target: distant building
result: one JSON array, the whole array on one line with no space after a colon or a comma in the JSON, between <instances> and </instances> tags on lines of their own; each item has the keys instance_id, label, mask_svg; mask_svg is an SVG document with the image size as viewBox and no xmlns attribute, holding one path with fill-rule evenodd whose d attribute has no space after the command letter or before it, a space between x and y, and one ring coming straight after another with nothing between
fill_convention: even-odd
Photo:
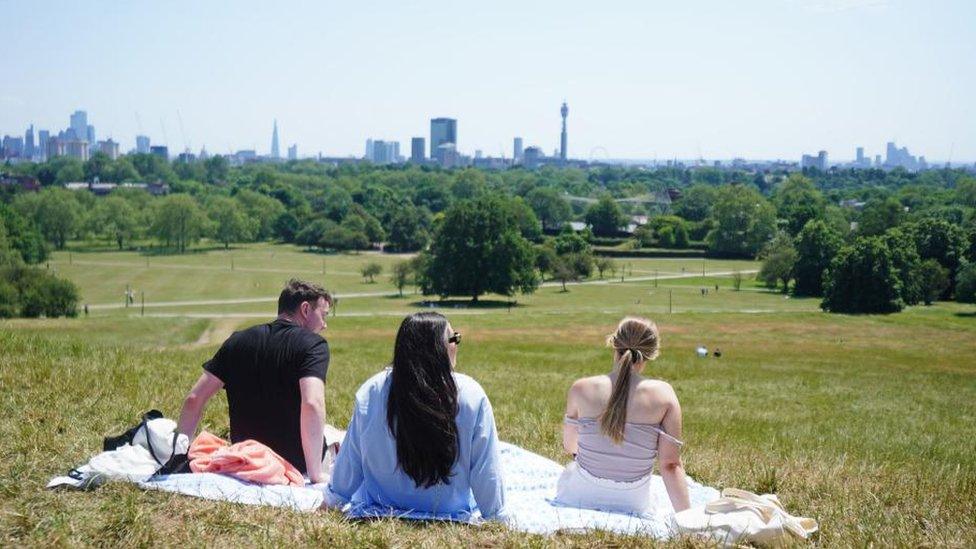
<instances>
[{"instance_id":1,"label":"distant building","mask_svg":"<svg viewBox=\"0 0 976 549\"><path fill-rule=\"evenodd\" d=\"M803 155L801 159L801 168L815 168L821 171L826 171L828 166L828 157L826 151L820 150L816 156L808 155Z\"/></svg>"},{"instance_id":2,"label":"distant building","mask_svg":"<svg viewBox=\"0 0 976 549\"><path fill-rule=\"evenodd\" d=\"M567 127L566 123L568 112L568 107L566 102L564 101L561 107L560 112L562 120L562 126L560 142L560 159L565 162L567 158Z\"/></svg>"},{"instance_id":3,"label":"distant building","mask_svg":"<svg viewBox=\"0 0 976 549\"><path fill-rule=\"evenodd\" d=\"M524 150L523 157L523 165L529 169L538 167L545 157L541 147L531 146Z\"/></svg>"},{"instance_id":4,"label":"distant building","mask_svg":"<svg viewBox=\"0 0 976 549\"><path fill-rule=\"evenodd\" d=\"M445 142L440 145L435 152L434 158L436 158L438 163L445 168L450 168L459 166L461 163L461 158L457 152L456 145L450 142Z\"/></svg>"},{"instance_id":5,"label":"distant building","mask_svg":"<svg viewBox=\"0 0 976 549\"><path fill-rule=\"evenodd\" d=\"M411 155L410 160L412 163L421 164L425 162L426 158L426 145L424 137L413 137L411 140Z\"/></svg>"},{"instance_id":6,"label":"distant building","mask_svg":"<svg viewBox=\"0 0 976 549\"><path fill-rule=\"evenodd\" d=\"M24 157L28 159L34 159L35 155L34 129L32 124L25 132L24 145Z\"/></svg>"},{"instance_id":7,"label":"distant building","mask_svg":"<svg viewBox=\"0 0 976 549\"><path fill-rule=\"evenodd\" d=\"M24 148L24 138L17 136L4 136L2 143L3 156L7 158L19 158L23 156Z\"/></svg>"},{"instance_id":8,"label":"distant building","mask_svg":"<svg viewBox=\"0 0 976 549\"><path fill-rule=\"evenodd\" d=\"M513 141L513 164L521 164L523 160L523 139L520 137L515 137Z\"/></svg>"},{"instance_id":9,"label":"distant building","mask_svg":"<svg viewBox=\"0 0 976 549\"><path fill-rule=\"evenodd\" d=\"M70 122L69 129L73 134L73 139L78 140L87 140L88 136L88 128L87 115L86 111L77 110L70 116L69 120Z\"/></svg>"},{"instance_id":10,"label":"distant building","mask_svg":"<svg viewBox=\"0 0 976 549\"><path fill-rule=\"evenodd\" d=\"M39 160L44 161L47 159L47 143L50 138L50 134L48 130L38 130L38 139L36 147L36 155Z\"/></svg>"},{"instance_id":11,"label":"distant building","mask_svg":"<svg viewBox=\"0 0 976 549\"><path fill-rule=\"evenodd\" d=\"M86 139L90 146L94 147L96 144L96 138L95 129L93 125L88 125L86 129Z\"/></svg>"},{"instance_id":12,"label":"distant building","mask_svg":"<svg viewBox=\"0 0 976 549\"><path fill-rule=\"evenodd\" d=\"M367 150L366 159L375 164L387 164L399 162L399 142L392 141L378 140L371 139L367 141Z\"/></svg>"},{"instance_id":13,"label":"distant building","mask_svg":"<svg viewBox=\"0 0 976 549\"><path fill-rule=\"evenodd\" d=\"M457 123L456 119L446 118L435 118L430 120L430 157L444 166L444 161L438 154L441 146L448 143L454 145L454 152L456 156L457 140Z\"/></svg>"},{"instance_id":14,"label":"distant building","mask_svg":"<svg viewBox=\"0 0 976 549\"><path fill-rule=\"evenodd\" d=\"M119 155L119 144L110 139L98 142L97 146L97 150L107 156L114 161L118 159Z\"/></svg>"},{"instance_id":15,"label":"distant building","mask_svg":"<svg viewBox=\"0 0 976 549\"><path fill-rule=\"evenodd\" d=\"M151 146L149 149L149 153L153 155L157 156L167 161L169 160L168 146L156 145L158 146Z\"/></svg>"},{"instance_id":16,"label":"distant building","mask_svg":"<svg viewBox=\"0 0 976 549\"><path fill-rule=\"evenodd\" d=\"M893 141L886 144L886 156L883 165L884 168L889 169L900 167L910 171L916 171L920 169L918 160L915 156L911 155L907 147L898 148Z\"/></svg>"},{"instance_id":17,"label":"distant building","mask_svg":"<svg viewBox=\"0 0 976 549\"><path fill-rule=\"evenodd\" d=\"M297 144L292 144L292 145L288 147L288 151L287 152L288 156L288 160L297 160L298 157L297 152Z\"/></svg>"},{"instance_id":18,"label":"distant building","mask_svg":"<svg viewBox=\"0 0 976 549\"><path fill-rule=\"evenodd\" d=\"M46 158L51 159L65 155L66 151L65 142L58 137L52 136L48 138L46 145Z\"/></svg>"},{"instance_id":19,"label":"distant building","mask_svg":"<svg viewBox=\"0 0 976 549\"><path fill-rule=\"evenodd\" d=\"M277 123L275 118L273 125L273 132L271 146L271 158L274 160L279 160L280 158L279 141Z\"/></svg>"},{"instance_id":20,"label":"distant building","mask_svg":"<svg viewBox=\"0 0 976 549\"><path fill-rule=\"evenodd\" d=\"M143 135L136 135L136 152L139 154L150 154L150 137Z\"/></svg>"},{"instance_id":21,"label":"distant building","mask_svg":"<svg viewBox=\"0 0 976 549\"><path fill-rule=\"evenodd\" d=\"M855 163L857 167L862 168L866 168L870 167L870 160L865 157L864 152L864 147L856 147L856 158Z\"/></svg>"},{"instance_id":22,"label":"distant building","mask_svg":"<svg viewBox=\"0 0 976 549\"><path fill-rule=\"evenodd\" d=\"M22 190L30 192L36 192L40 190L41 186L37 178L30 176L4 174L0 173L0 188L5 188L18 187Z\"/></svg>"},{"instance_id":23,"label":"distant building","mask_svg":"<svg viewBox=\"0 0 976 549\"><path fill-rule=\"evenodd\" d=\"M87 141L75 139L65 142L64 154L69 157L83 161L87 161L90 157L89 144Z\"/></svg>"}]
</instances>

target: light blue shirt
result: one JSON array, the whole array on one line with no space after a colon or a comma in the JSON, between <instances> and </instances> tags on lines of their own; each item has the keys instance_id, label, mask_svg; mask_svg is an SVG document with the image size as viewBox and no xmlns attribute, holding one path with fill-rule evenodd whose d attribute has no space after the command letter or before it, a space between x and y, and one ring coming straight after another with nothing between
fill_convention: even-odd
<instances>
[{"instance_id":1,"label":"light blue shirt","mask_svg":"<svg viewBox=\"0 0 976 549\"><path fill-rule=\"evenodd\" d=\"M449 484L439 483L429 488L420 487L398 466L395 440L387 424L387 404L390 387L390 370L386 369L366 381L357 391L355 405L347 433L337 456L326 497L329 506L340 507L346 504L387 507L407 511L417 511L458 520L470 520L479 509L482 517L488 519L498 518L504 508L504 491L500 468L499 445L492 408L483 389L474 379L462 374L454 373L458 394L459 411L456 419L459 443L458 459L453 466Z\"/></svg>"}]
</instances>

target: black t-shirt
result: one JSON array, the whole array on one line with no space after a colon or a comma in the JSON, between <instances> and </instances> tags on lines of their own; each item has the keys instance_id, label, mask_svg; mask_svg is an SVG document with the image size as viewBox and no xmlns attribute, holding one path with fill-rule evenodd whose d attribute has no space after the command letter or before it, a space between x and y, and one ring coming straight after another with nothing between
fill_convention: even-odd
<instances>
[{"instance_id":1,"label":"black t-shirt","mask_svg":"<svg viewBox=\"0 0 976 549\"><path fill-rule=\"evenodd\" d=\"M325 381L330 358L328 343L318 334L285 320L278 319L273 322L252 327L235 333L227 339L212 359L203 365L204 369L223 381L227 393L232 443L252 439L265 444L302 472L306 472L300 429L301 392L298 379L315 376Z\"/></svg>"}]
</instances>

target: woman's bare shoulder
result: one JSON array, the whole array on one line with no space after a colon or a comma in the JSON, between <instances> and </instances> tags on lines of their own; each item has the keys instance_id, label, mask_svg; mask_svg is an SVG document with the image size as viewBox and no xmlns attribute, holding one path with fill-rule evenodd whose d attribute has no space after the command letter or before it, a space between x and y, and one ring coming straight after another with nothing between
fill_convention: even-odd
<instances>
[{"instance_id":1,"label":"woman's bare shoulder","mask_svg":"<svg viewBox=\"0 0 976 549\"><path fill-rule=\"evenodd\" d=\"M666 381L655 379L643 379L639 384L637 390L643 396L659 402L664 401L677 401L677 396L672 386Z\"/></svg>"}]
</instances>

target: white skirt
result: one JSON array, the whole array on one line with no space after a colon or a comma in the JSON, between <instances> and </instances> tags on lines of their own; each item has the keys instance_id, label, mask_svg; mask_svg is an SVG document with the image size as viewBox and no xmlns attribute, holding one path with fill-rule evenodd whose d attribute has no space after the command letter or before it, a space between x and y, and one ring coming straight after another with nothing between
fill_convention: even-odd
<instances>
[{"instance_id":1,"label":"white skirt","mask_svg":"<svg viewBox=\"0 0 976 549\"><path fill-rule=\"evenodd\" d=\"M566 466L557 483L557 492L553 503L563 506L624 513L647 516L665 511L670 514L673 510L666 493L661 493L657 484L652 482L653 473L633 482L624 482L596 477L579 467L575 461Z\"/></svg>"}]
</instances>

